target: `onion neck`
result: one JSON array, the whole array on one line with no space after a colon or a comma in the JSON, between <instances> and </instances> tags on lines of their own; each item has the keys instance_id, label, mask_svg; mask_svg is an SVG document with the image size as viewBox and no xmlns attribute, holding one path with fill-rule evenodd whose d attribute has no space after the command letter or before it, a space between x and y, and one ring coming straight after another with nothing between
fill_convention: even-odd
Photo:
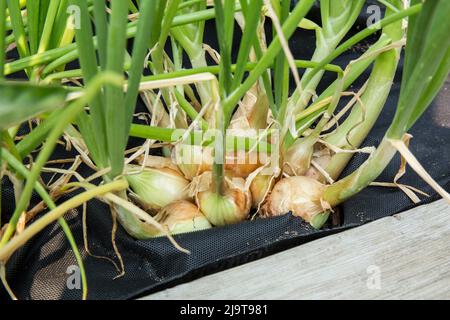
<instances>
[{"instance_id":1,"label":"onion neck","mask_svg":"<svg viewBox=\"0 0 450 320\"><path fill-rule=\"evenodd\" d=\"M329 143L343 149L359 148L375 124L386 102L392 87L395 75L397 70L401 49L399 48L392 48L377 57L367 88L361 98L361 103L354 107L348 118L339 126L334 133L328 136L325 140ZM350 153L341 153L333 156L326 170L333 179L337 179L349 162L353 155ZM402 24L402 20L384 28L383 32L390 38L392 42L398 41L403 37ZM388 11L387 15L393 12Z\"/></svg>"},{"instance_id":2,"label":"onion neck","mask_svg":"<svg viewBox=\"0 0 450 320\"><path fill-rule=\"evenodd\" d=\"M335 207L351 197L355 195L365 188L381 174L388 165L396 153L396 149L392 145L386 137L385 137L375 152L371 155L367 161L351 174L326 188L322 199L331 205L330 206Z\"/></svg>"},{"instance_id":3,"label":"onion neck","mask_svg":"<svg viewBox=\"0 0 450 320\"><path fill-rule=\"evenodd\" d=\"M230 121L231 116L221 107L219 111L216 114L216 127L217 129L215 139L215 150L213 167L212 171L213 175L213 189L216 194L222 196L225 194L225 176L226 144L226 129Z\"/></svg>"},{"instance_id":4,"label":"onion neck","mask_svg":"<svg viewBox=\"0 0 450 320\"><path fill-rule=\"evenodd\" d=\"M213 166L213 188L215 193L222 196L224 195L225 187L225 182L224 165L215 163Z\"/></svg>"}]
</instances>

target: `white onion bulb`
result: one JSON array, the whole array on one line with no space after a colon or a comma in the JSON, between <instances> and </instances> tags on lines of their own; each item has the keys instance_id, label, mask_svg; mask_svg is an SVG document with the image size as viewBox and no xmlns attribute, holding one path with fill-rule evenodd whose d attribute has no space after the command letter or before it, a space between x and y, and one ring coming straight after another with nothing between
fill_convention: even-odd
<instances>
[{"instance_id":1,"label":"white onion bulb","mask_svg":"<svg viewBox=\"0 0 450 320\"><path fill-rule=\"evenodd\" d=\"M247 219L249 215L251 207L251 195L249 191L244 189L245 181L240 178L235 178L232 183L227 183L227 186L224 195L220 195L210 190L205 191L198 193L197 200L200 208L203 213L214 226L221 226L238 223Z\"/></svg>"},{"instance_id":2,"label":"white onion bulb","mask_svg":"<svg viewBox=\"0 0 450 320\"><path fill-rule=\"evenodd\" d=\"M214 162L213 149L199 146L179 144L172 150L172 157L173 161L188 180L192 180L197 176L212 170L213 162ZM227 152L225 156L225 171L231 176L245 178L257 169L262 166L260 159L257 154Z\"/></svg>"},{"instance_id":3,"label":"white onion bulb","mask_svg":"<svg viewBox=\"0 0 450 320\"><path fill-rule=\"evenodd\" d=\"M284 156L283 171L291 176L302 176L306 174L311 165L311 160L313 155L314 147L314 142L307 138L299 139L289 148Z\"/></svg>"},{"instance_id":4,"label":"white onion bulb","mask_svg":"<svg viewBox=\"0 0 450 320\"><path fill-rule=\"evenodd\" d=\"M153 210L159 210L175 201L189 199L188 191L189 185L189 181L184 178L182 174L175 170L168 168L155 169L151 168L145 168L143 171L137 174L131 174L126 177L132 190L136 194L140 201L144 203L146 208L144 209Z\"/></svg>"},{"instance_id":5,"label":"white onion bulb","mask_svg":"<svg viewBox=\"0 0 450 320\"><path fill-rule=\"evenodd\" d=\"M326 187L326 186L314 179L303 176L297 176L282 179L274 187L263 208L263 212L265 216L277 216L286 214L290 212L294 215L302 218L306 221L309 222L318 214L330 209L328 205L322 200L323 193Z\"/></svg>"},{"instance_id":6,"label":"white onion bulb","mask_svg":"<svg viewBox=\"0 0 450 320\"><path fill-rule=\"evenodd\" d=\"M207 171L211 171L213 162L213 153L212 148L209 148L195 145L181 144L177 144L173 149L172 154L172 158L173 162L177 165L179 169L188 180L192 180L196 177Z\"/></svg>"},{"instance_id":7,"label":"white onion bulb","mask_svg":"<svg viewBox=\"0 0 450 320\"><path fill-rule=\"evenodd\" d=\"M199 208L192 203L184 200L177 201L163 208L156 217L159 223L160 223L168 229L171 234L180 234L208 229L212 227L210 223L204 215L200 212Z\"/></svg>"},{"instance_id":8,"label":"white onion bulb","mask_svg":"<svg viewBox=\"0 0 450 320\"><path fill-rule=\"evenodd\" d=\"M259 208L262 203L264 202L268 195L275 182L275 178L270 175L266 175L258 174L252 181L250 185L250 189L252 197L252 208Z\"/></svg>"}]
</instances>

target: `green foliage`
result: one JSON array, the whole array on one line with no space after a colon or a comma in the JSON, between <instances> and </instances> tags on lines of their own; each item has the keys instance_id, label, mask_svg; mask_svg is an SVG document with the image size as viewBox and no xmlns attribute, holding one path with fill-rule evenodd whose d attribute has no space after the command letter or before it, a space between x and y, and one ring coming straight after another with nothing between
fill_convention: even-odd
<instances>
[{"instance_id":1,"label":"green foliage","mask_svg":"<svg viewBox=\"0 0 450 320\"><path fill-rule=\"evenodd\" d=\"M28 120L45 112L51 111L64 106L68 91L61 87L38 86L27 83L5 82L0 82L0 130L4 130Z\"/></svg>"},{"instance_id":2,"label":"green foliage","mask_svg":"<svg viewBox=\"0 0 450 320\"><path fill-rule=\"evenodd\" d=\"M428 0L423 3L423 8L420 14L412 18L409 23L408 40L406 52L401 90L397 111L392 126L388 133L388 137L396 139L401 139L403 134L407 132L420 117L430 105L450 73L450 38L448 34L450 29L450 21L449 17L450 7L450 1L442 0ZM422 2L418 0L412 0L413 4Z\"/></svg>"}]
</instances>

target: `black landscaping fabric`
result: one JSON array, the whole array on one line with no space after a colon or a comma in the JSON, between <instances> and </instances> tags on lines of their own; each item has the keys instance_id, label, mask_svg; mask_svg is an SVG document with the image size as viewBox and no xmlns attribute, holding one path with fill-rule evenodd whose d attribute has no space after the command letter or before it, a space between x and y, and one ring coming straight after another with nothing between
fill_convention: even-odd
<instances>
[{"instance_id":1,"label":"black landscaping fabric","mask_svg":"<svg viewBox=\"0 0 450 320\"><path fill-rule=\"evenodd\" d=\"M131 299L258 259L316 239L349 229L377 219L395 214L414 207L410 199L397 188L369 187L338 208L334 218L323 230L315 231L300 219L288 214L281 217L244 222L236 225L176 236L177 243L191 251L190 255L180 252L172 246L166 238L138 241L131 238L119 226L116 242L125 264L125 275L116 279L118 272L110 261L89 256L84 249L80 208L65 215L70 225L83 256L87 272L89 288L89 299ZM35 237L13 256L7 266L7 275L10 285L19 299L81 299L81 290L67 288L70 267L76 265L75 258L61 229L57 224L53 224ZM445 189L450 190L450 85L448 80L444 88L428 110L410 132L414 136L410 148L427 170ZM99 201L90 201L87 210L88 242L92 253L99 256L106 256L118 262L111 243L112 222L108 207ZM392 120L399 94L401 66L392 91L382 114L364 145L377 146ZM293 56L308 59L314 47L314 33L302 31L303 36L295 35L292 43ZM422 202L418 205L438 200L437 196L410 168L400 182L420 189L430 194L429 198L421 196ZM14 200L11 185L4 179L2 212L7 214L13 212ZM359 56L375 37L347 52L334 62L343 65ZM377 180L381 182L392 182L400 164L401 159L397 156ZM366 156L356 155L342 176L354 170L365 160ZM363 14L352 32L360 30L367 18ZM54 154L54 159L70 157L66 151L60 150ZM354 86L354 90L361 86L371 71L367 71ZM333 80L333 75L326 75L322 87ZM33 197L33 203L39 202L38 197ZM82 174L88 174L87 169L81 169ZM266 270L269 275L276 270ZM328 248L322 248L325 255Z\"/></svg>"}]
</instances>

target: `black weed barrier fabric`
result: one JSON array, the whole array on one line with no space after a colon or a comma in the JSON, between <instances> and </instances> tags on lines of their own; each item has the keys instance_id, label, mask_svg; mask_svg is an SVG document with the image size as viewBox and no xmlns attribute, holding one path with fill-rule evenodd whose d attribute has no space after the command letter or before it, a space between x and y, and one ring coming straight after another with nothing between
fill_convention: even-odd
<instances>
[{"instance_id":1,"label":"black weed barrier fabric","mask_svg":"<svg viewBox=\"0 0 450 320\"><path fill-rule=\"evenodd\" d=\"M183 247L191 251L189 255L177 251L165 237L144 241L137 241L128 236L120 226L117 232L116 243L124 261L125 273L122 277L115 279L119 273L110 261L89 256L83 247L83 238L81 218L81 208L65 215L79 245L86 265L89 288L89 299L127 299L134 298L270 255L280 251L384 217L395 214L413 207L408 197L397 188L369 187L337 209L337 218L320 231L316 231L291 214L271 219L249 221L236 225L177 236L176 240ZM67 285L71 273L76 272L76 261L60 227L55 224L48 227L14 255L7 266L7 277L12 288L19 299L81 299L81 290L74 288L70 289ZM450 191L450 85L448 81L437 99L411 131L414 137L411 143L411 150L440 184ZM88 243L91 253L98 256L106 256L118 262L111 243L112 222L108 207L99 201L91 201L87 208ZM393 88L382 114L365 145L370 146L378 145L393 117L399 94L401 66ZM295 57L309 59L314 48L314 34L303 31L294 37L291 46ZM414 173L409 169L400 182L420 189L430 194L430 198L422 197L424 204L435 200L439 197ZM349 51L334 62L343 65L359 56L375 38L372 38ZM4 181L2 212L11 213L14 207L13 194L10 184ZM376 181L392 182L400 164L400 159L398 155ZM351 162L343 176L357 168L367 157L358 154ZM351 89L355 90L361 86L371 71L367 71ZM61 151L55 154L55 158L68 158L67 154ZM322 86L333 80L333 75L327 75ZM363 27L367 17L362 16L358 24ZM40 200L36 197L32 200L36 203ZM355 27L354 33L362 28Z\"/></svg>"}]
</instances>

